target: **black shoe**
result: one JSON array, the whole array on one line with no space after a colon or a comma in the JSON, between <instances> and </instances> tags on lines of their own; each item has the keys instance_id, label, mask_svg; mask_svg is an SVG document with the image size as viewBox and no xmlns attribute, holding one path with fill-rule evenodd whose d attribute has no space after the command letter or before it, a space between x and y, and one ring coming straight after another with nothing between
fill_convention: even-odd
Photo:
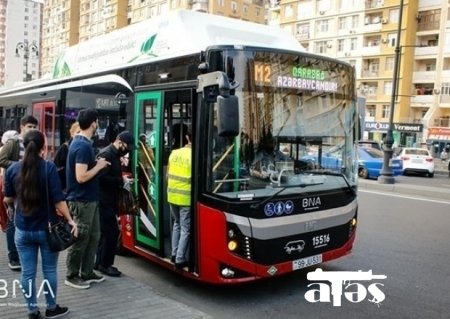
<instances>
[{"instance_id":1,"label":"black shoe","mask_svg":"<svg viewBox=\"0 0 450 319\"><path fill-rule=\"evenodd\" d=\"M183 269L183 268L188 266L188 262L183 262L179 263L175 263L175 268L179 270Z\"/></svg>"},{"instance_id":2,"label":"black shoe","mask_svg":"<svg viewBox=\"0 0 450 319\"><path fill-rule=\"evenodd\" d=\"M173 264L174 262L175 264L176 256L171 256L170 260Z\"/></svg>"},{"instance_id":3,"label":"black shoe","mask_svg":"<svg viewBox=\"0 0 450 319\"><path fill-rule=\"evenodd\" d=\"M90 284L78 276L73 276L71 277L66 277L65 284L65 285L78 289L86 289L90 288Z\"/></svg>"},{"instance_id":4,"label":"black shoe","mask_svg":"<svg viewBox=\"0 0 450 319\"><path fill-rule=\"evenodd\" d=\"M16 260L12 260L10 261L9 261L8 265L11 270L20 271L21 269L21 265L20 261Z\"/></svg>"},{"instance_id":5,"label":"black shoe","mask_svg":"<svg viewBox=\"0 0 450 319\"><path fill-rule=\"evenodd\" d=\"M114 277L118 277L121 276L122 273L115 267L113 266L106 267L99 265L98 268L100 272L108 276Z\"/></svg>"},{"instance_id":6,"label":"black shoe","mask_svg":"<svg viewBox=\"0 0 450 319\"><path fill-rule=\"evenodd\" d=\"M56 308L52 310L48 309L46 310L45 317L48 318L57 318L62 317L69 313L69 309L66 307L61 307L58 305L56 305Z\"/></svg>"},{"instance_id":7,"label":"black shoe","mask_svg":"<svg viewBox=\"0 0 450 319\"><path fill-rule=\"evenodd\" d=\"M37 312L28 314L28 319L43 319L43 317L42 317L40 312L38 310Z\"/></svg>"},{"instance_id":8,"label":"black shoe","mask_svg":"<svg viewBox=\"0 0 450 319\"><path fill-rule=\"evenodd\" d=\"M106 279L103 276L99 275L98 275L94 272L93 272L88 276L81 276L81 278L89 284L94 283L100 283L104 281Z\"/></svg>"}]
</instances>

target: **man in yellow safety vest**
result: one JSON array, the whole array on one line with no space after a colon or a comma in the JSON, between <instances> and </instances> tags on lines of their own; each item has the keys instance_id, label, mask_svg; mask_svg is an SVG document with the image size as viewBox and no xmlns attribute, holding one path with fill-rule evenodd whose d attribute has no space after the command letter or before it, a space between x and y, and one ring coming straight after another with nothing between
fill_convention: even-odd
<instances>
[{"instance_id":1,"label":"man in yellow safety vest","mask_svg":"<svg viewBox=\"0 0 450 319\"><path fill-rule=\"evenodd\" d=\"M191 186L192 146L191 142L192 136L189 128L185 136L188 142L182 147L173 151L169 157L168 172L168 186L167 190L168 194L168 200L172 217L174 221L172 233L172 250L171 259L177 269L181 269L187 266L187 254L189 243L190 232Z\"/></svg>"}]
</instances>

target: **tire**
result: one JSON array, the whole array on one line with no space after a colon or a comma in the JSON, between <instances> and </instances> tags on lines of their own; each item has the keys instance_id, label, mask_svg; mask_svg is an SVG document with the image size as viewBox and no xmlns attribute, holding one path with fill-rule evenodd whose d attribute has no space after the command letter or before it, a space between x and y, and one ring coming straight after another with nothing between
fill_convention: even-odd
<instances>
[{"instance_id":1,"label":"tire","mask_svg":"<svg viewBox=\"0 0 450 319\"><path fill-rule=\"evenodd\" d=\"M369 174L368 170L362 167L360 169L359 167L358 176L362 178L367 179L369 178Z\"/></svg>"},{"instance_id":2,"label":"tire","mask_svg":"<svg viewBox=\"0 0 450 319\"><path fill-rule=\"evenodd\" d=\"M431 178L435 177L434 176L434 172L432 173L428 173L428 177Z\"/></svg>"}]
</instances>

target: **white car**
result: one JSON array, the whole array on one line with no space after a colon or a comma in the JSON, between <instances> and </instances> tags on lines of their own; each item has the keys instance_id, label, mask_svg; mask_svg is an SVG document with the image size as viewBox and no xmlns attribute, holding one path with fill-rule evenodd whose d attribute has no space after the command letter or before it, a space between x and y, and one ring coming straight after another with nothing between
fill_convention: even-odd
<instances>
[{"instance_id":1,"label":"white car","mask_svg":"<svg viewBox=\"0 0 450 319\"><path fill-rule=\"evenodd\" d=\"M426 176L433 177L435 169L435 163L433 158L430 153L427 149L417 148L409 148L407 147L402 149L401 153L399 154L399 158L401 158L403 163L403 174L405 175L411 172L425 174Z\"/></svg>"}]
</instances>

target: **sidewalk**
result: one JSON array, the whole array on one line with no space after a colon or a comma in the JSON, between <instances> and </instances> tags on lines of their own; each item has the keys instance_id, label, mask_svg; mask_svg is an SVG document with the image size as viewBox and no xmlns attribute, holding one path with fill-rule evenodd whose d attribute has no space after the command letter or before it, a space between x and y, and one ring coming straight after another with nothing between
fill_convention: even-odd
<instances>
[{"instance_id":1,"label":"sidewalk","mask_svg":"<svg viewBox=\"0 0 450 319\"><path fill-rule=\"evenodd\" d=\"M211 316L161 295L150 287L142 284L125 275L118 278L107 277L103 283L93 284L86 290L79 290L64 285L66 252L62 252L59 257L58 272L58 304L69 307L70 313L64 317L70 319L113 318L127 319L142 318L148 319L159 318L181 318L185 319L202 318L212 318ZM6 235L0 231L0 319L14 319L27 318L27 310L24 304L24 298L19 287L19 283L14 281L20 279L20 272L11 271L8 266L6 247ZM36 285L38 291L42 281L41 265L39 261ZM45 313L45 299L43 294L37 299L42 313ZM13 285L17 296L13 296L14 292Z\"/></svg>"}]
</instances>

